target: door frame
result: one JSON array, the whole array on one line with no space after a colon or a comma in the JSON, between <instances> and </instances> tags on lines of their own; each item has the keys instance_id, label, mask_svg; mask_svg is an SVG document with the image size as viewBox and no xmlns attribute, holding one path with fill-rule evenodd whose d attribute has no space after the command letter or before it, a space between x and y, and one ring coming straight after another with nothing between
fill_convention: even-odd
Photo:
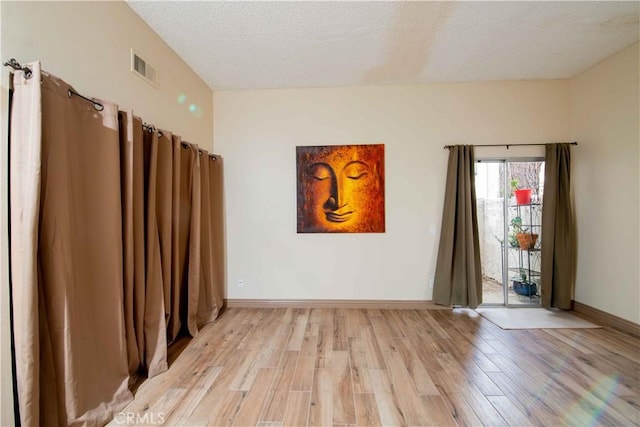
<instances>
[{"instance_id":1,"label":"door frame","mask_svg":"<svg viewBox=\"0 0 640 427\"><path fill-rule=\"evenodd\" d=\"M504 195L502 204L503 212L503 234L502 238L504 243L501 245L502 255L502 269L503 303L482 303L481 307L497 307L520 308L537 308L541 307L541 301L537 303L521 304L517 304L509 303L508 292L509 294L509 273L508 254L507 239L509 226L507 221L509 208L507 195L510 191L508 184L507 167L508 163L527 162L545 162L545 158L540 156L519 156L507 157L501 156L497 157L493 156L484 156L475 158L475 163L503 163L504 169L502 186Z\"/></svg>"}]
</instances>

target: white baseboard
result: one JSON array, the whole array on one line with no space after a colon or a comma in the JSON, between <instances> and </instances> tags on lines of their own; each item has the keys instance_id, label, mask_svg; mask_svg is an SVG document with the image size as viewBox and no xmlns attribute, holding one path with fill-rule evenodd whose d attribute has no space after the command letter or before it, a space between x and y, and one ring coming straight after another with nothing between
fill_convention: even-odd
<instances>
[{"instance_id":1,"label":"white baseboard","mask_svg":"<svg viewBox=\"0 0 640 427\"><path fill-rule=\"evenodd\" d=\"M328 299L302 299L298 300L294 299L225 299L226 308L334 308L378 309L450 309L450 307L437 305L431 300L362 300Z\"/></svg>"}]
</instances>

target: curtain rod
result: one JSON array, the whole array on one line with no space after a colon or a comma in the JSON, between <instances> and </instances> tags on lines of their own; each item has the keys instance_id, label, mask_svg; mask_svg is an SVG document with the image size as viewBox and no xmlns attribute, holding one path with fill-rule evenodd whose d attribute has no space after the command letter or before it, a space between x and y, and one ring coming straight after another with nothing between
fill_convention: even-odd
<instances>
[{"instance_id":1,"label":"curtain rod","mask_svg":"<svg viewBox=\"0 0 640 427\"><path fill-rule=\"evenodd\" d=\"M517 146L545 146L549 144L547 143L524 143L522 144L490 144L472 145L475 147L506 147L508 150L510 147ZM444 149L449 149L455 146L453 145L446 145L445 144ZM579 144L575 141L571 142L566 143L572 145L577 145Z\"/></svg>"},{"instance_id":2,"label":"curtain rod","mask_svg":"<svg viewBox=\"0 0 640 427\"><path fill-rule=\"evenodd\" d=\"M162 131L158 129L152 124L151 124L144 122L142 126L144 130L148 132L148 133L152 133L157 132L159 137L162 137L163 135ZM193 145L187 142L182 142L181 144L183 148L189 148ZM218 160L214 154L208 153L208 156L214 160ZM203 150L198 148L198 152L200 156L201 155L205 152Z\"/></svg>"},{"instance_id":3,"label":"curtain rod","mask_svg":"<svg viewBox=\"0 0 640 427\"><path fill-rule=\"evenodd\" d=\"M17 71L23 71L26 79L30 79L32 76L32 71L29 67L25 66L21 66L21 64L17 62L14 58L11 58L10 60L3 63L4 66L7 66L12 68Z\"/></svg>"},{"instance_id":4,"label":"curtain rod","mask_svg":"<svg viewBox=\"0 0 640 427\"><path fill-rule=\"evenodd\" d=\"M32 71L29 67L21 65L14 57L3 63L4 66L12 67L16 71L23 71L25 79L30 79L33 75ZM70 99L74 95L91 103L96 110L100 111L104 110L104 105L92 99L86 97L82 95L70 88L68 88L67 94ZM150 133L157 131L160 137L163 133L159 130L152 124L143 123L142 127ZM213 154L209 153L209 157L213 159L213 160L217 160L217 157ZM199 155L203 154L203 151L199 149Z\"/></svg>"},{"instance_id":5,"label":"curtain rod","mask_svg":"<svg viewBox=\"0 0 640 427\"><path fill-rule=\"evenodd\" d=\"M3 63L4 66L12 67L16 71L23 71L25 79L30 79L33 75L32 71L29 67L21 65L14 57ZM82 95L70 88L68 88L67 93L68 97L70 98L75 95L76 96L91 103L98 112L104 110L104 105L98 102L86 97Z\"/></svg>"},{"instance_id":6,"label":"curtain rod","mask_svg":"<svg viewBox=\"0 0 640 427\"><path fill-rule=\"evenodd\" d=\"M104 110L104 106L103 104L91 99L84 96L69 88L67 92L68 98L70 98L74 95L92 104L94 108L98 111L102 111Z\"/></svg>"},{"instance_id":7,"label":"curtain rod","mask_svg":"<svg viewBox=\"0 0 640 427\"><path fill-rule=\"evenodd\" d=\"M186 142L182 142L181 144L183 148L191 148L193 145L190 143ZM217 160L217 158L214 154L208 153L208 155L213 161ZM204 154L204 151L202 149L198 148L197 151L198 151L198 155L200 155Z\"/></svg>"}]
</instances>

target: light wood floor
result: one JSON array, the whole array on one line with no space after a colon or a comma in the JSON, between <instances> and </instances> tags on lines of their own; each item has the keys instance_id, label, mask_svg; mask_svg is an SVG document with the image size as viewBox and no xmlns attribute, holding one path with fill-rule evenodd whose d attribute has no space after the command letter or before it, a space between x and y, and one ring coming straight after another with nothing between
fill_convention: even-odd
<instances>
[{"instance_id":1,"label":"light wood floor","mask_svg":"<svg viewBox=\"0 0 640 427\"><path fill-rule=\"evenodd\" d=\"M204 328L174 361L168 372L143 383L137 391L134 402L110 425L122 425L125 415L136 414L138 422L150 424L202 426L207 425L261 426L412 425L524 426L597 425L629 426L640 424L640 340L612 329L536 330L504 331L470 310L280 309L228 309L216 323Z\"/></svg>"}]
</instances>

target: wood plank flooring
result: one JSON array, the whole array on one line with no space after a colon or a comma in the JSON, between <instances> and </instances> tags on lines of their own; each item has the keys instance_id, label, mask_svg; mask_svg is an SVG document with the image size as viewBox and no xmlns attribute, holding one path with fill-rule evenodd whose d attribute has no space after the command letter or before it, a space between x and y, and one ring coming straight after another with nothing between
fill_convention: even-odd
<instances>
[{"instance_id":1,"label":"wood plank flooring","mask_svg":"<svg viewBox=\"0 0 640 427\"><path fill-rule=\"evenodd\" d=\"M109 425L136 424L178 426L336 426L377 425L481 426L640 425L640 339L612 329L503 330L470 310L290 309L245 309L228 309L218 321L203 328L174 361L168 372L146 381L137 389L134 401Z\"/></svg>"}]
</instances>

